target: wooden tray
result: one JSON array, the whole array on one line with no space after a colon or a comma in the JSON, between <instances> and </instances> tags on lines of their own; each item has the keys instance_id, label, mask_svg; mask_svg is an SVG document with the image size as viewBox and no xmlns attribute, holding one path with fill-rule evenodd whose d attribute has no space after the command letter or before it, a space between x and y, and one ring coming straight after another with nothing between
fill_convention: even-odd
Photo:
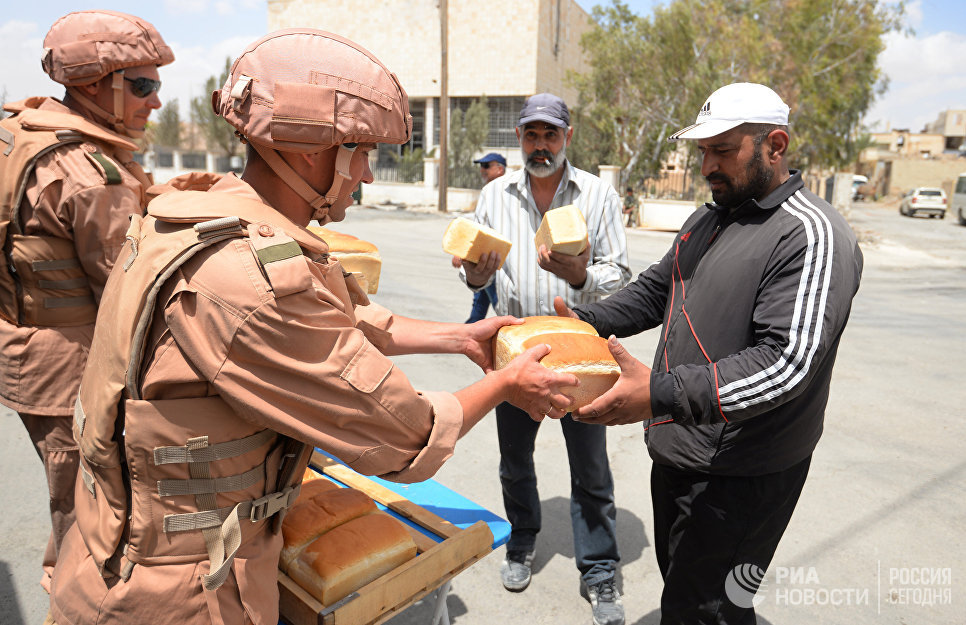
<instances>
[{"instance_id":1,"label":"wooden tray","mask_svg":"<svg viewBox=\"0 0 966 625\"><path fill-rule=\"evenodd\" d=\"M310 464L314 469L350 487L363 492L387 508L390 514L411 521L443 540L438 542L407 525L416 543L419 555L330 606L324 605L299 586L282 571L278 572L280 599L280 615L283 622L292 625L363 625L383 623L439 587L492 550L493 535L485 522L479 521L464 530L405 498L315 451Z\"/></svg>"}]
</instances>

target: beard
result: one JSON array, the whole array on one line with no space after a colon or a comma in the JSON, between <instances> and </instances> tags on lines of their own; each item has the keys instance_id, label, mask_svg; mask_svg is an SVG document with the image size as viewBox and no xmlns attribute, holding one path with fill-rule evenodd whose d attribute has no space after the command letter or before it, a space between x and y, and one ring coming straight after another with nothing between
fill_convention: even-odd
<instances>
[{"instance_id":1,"label":"beard","mask_svg":"<svg viewBox=\"0 0 966 625\"><path fill-rule=\"evenodd\" d=\"M526 171L531 175L540 178L548 177L554 174L562 166L566 159L566 144L561 147L560 151L554 154L548 150L537 149L530 153L522 152L524 162ZM544 158L546 162L540 162L535 159Z\"/></svg>"},{"instance_id":2,"label":"beard","mask_svg":"<svg viewBox=\"0 0 966 625\"><path fill-rule=\"evenodd\" d=\"M724 187L716 190L712 189L712 197L716 205L729 209L734 209L749 199L760 200L768 190L774 175L774 171L764 166L761 151L756 149L746 169L746 182L742 185L738 185L730 178L720 173L713 173L706 177L709 183L713 181L724 183Z\"/></svg>"}]
</instances>

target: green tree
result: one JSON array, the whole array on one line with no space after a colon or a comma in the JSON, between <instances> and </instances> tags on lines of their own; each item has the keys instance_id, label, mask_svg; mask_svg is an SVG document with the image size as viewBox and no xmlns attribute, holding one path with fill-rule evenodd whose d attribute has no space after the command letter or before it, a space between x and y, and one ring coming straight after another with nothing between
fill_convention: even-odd
<instances>
[{"instance_id":1,"label":"green tree","mask_svg":"<svg viewBox=\"0 0 966 625\"><path fill-rule=\"evenodd\" d=\"M486 97L473 101L465 112L458 108L452 110L450 125L448 160L448 186L462 188L481 188L482 182L477 166L472 163L473 157L483 145L489 132L489 108Z\"/></svg>"},{"instance_id":2,"label":"green tree","mask_svg":"<svg viewBox=\"0 0 966 625\"><path fill-rule=\"evenodd\" d=\"M180 147L181 141L181 122L178 101L176 98L168 101L159 112L154 137L156 143L162 146L175 148Z\"/></svg>"},{"instance_id":3,"label":"green tree","mask_svg":"<svg viewBox=\"0 0 966 625\"><path fill-rule=\"evenodd\" d=\"M210 76L206 81L201 96L196 97L191 100L190 110L192 123L200 129L208 149L213 152L219 152L228 156L234 156L240 152L240 143L234 132L234 128L213 112L211 104L211 93L225 84L231 67L231 58L226 58L225 67L220 76Z\"/></svg>"},{"instance_id":4,"label":"green tree","mask_svg":"<svg viewBox=\"0 0 966 625\"><path fill-rule=\"evenodd\" d=\"M792 108L792 162L797 167L837 166L855 160L860 117L885 86L875 61L883 45L883 35L898 28L903 5L885 6L874 0L674 0L665 7L657 6L650 18L636 15L621 0L614 0L610 6L594 8L595 28L583 36L581 43L589 59L590 71L569 76L579 93L575 114L575 135L572 158L577 165L585 168L608 162L622 167L622 187L631 179L637 184L658 175L669 151L677 147L665 140L670 133L694 122L695 114L711 91L735 81L760 82L774 87ZM692 145L688 162L697 162Z\"/></svg>"}]
</instances>

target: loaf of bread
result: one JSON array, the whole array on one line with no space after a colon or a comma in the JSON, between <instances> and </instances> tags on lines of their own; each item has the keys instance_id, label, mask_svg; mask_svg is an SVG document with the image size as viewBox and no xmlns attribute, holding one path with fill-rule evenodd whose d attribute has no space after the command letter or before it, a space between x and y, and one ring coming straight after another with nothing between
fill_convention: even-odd
<instances>
[{"instance_id":1,"label":"loaf of bread","mask_svg":"<svg viewBox=\"0 0 966 625\"><path fill-rule=\"evenodd\" d=\"M588 242L588 234L585 220L583 215L575 205L568 205L546 211L534 238L535 247L539 250L540 246L544 245L550 251L576 256L580 254L586 249Z\"/></svg>"},{"instance_id":2,"label":"loaf of bread","mask_svg":"<svg viewBox=\"0 0 966 625\"><path fill-rule=\"evenodd\" d=\"M369 242L347 234L337 232L327 228L315 226L308 226L309 230L324 240L328 245L330 254L337 259L345 270L354 275L362 288L369 294L375 294L378 289L381 266L381 259L377 246Z\"/></svg>"},{"instance_id":3,"label":"loaf of bread","mask_svg":"<svg viewBox=\"0 0 966 625\"><path fill-rule=\"evenodd\" d=\"M295 503L288 511L282 522L283 546L280 559L280 567L287 571L298 554L312 542L327 532L348 521L374 512L378 510L371 498L356 489L338 487L328 480L313 480L302 485L303 489ZM333 488L321 487L324 482L331 484Z\"/></svg>"},{"instance_id":4,"label":"loaf of bread","mask_svg":"<svg viewBox=\"0 0 966 625\"><path fill-rule=\"evenodd\" d=\"M574 399L567 410L572 411L589 404L613 386L620 374L620 368L609 351L606 339L599 337L592 326L578 319L567 317L536 316L525 318L523 324L503 327L496 334L494 347L495 365L497 369L505 367L512 359L538 344L549 344L552 351L541 359L541 364L557 372L573 374L579 379L579 385L575 387L562 387L561 391Z\"/></svg>"},{"instance_id":5,"label":"loaf of bread","mask_svg":"<svg viewBox=\"0 0 966 625\"><path fill-rule=\"evenodd\" d=\"M489 227L461 217L451 221L444 234L443 241L443 251L470 262L477 263L481 256L495 250L500 259L501 268L512 246L511 242L496 231Z\"/></svg>"},{"instance_id":6,"label":"loaf of bread","mask_svg":"<svg viewBox=\"0 0 966 625\"><path fill-rule=\"evenodd\" d=\"M292 563L287 572L294 581L318 599L325 605L329 606L416 556L417 548L413 539L406 527L385 513L379 512L352 519L325 533L305 548Z\"/></svg>"}]
</instances>

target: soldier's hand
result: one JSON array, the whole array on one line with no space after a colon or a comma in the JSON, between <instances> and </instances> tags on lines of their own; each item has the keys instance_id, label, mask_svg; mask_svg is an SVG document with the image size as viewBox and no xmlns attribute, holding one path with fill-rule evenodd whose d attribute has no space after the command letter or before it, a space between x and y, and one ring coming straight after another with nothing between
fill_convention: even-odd
<instances>
[{"instance_id":1,"label":"soldier's hand","mask_svg":"<svg viewBox=\"0 0 966 625\"><path fill-rule=\"evenodd\" d=\"M467 336L463 352L486 373L492 372L495 362L493 351L493 339L500 328L506 325L517 325L522 324L523 320L513 316L503 316L486 318L471 324L462 324L466 328Z\"/></svg>"},{"instance_id":2,"label":"soldier's hand","mask_svg":"<svg viewBox=\"0 0 966 625\"><path fill-rule=\"evenodd\" d=\"M506 374L510 387L508 402L527 412L532 419L540 421L547 417L558 419L566 415L573 399L560 391L560 387L575 386L579 383L575 375L554 372L540 364L539 360L550 352L550 345L540 344L529 349L512 360L501 372Z\"/></svg>"}]
</instances>

